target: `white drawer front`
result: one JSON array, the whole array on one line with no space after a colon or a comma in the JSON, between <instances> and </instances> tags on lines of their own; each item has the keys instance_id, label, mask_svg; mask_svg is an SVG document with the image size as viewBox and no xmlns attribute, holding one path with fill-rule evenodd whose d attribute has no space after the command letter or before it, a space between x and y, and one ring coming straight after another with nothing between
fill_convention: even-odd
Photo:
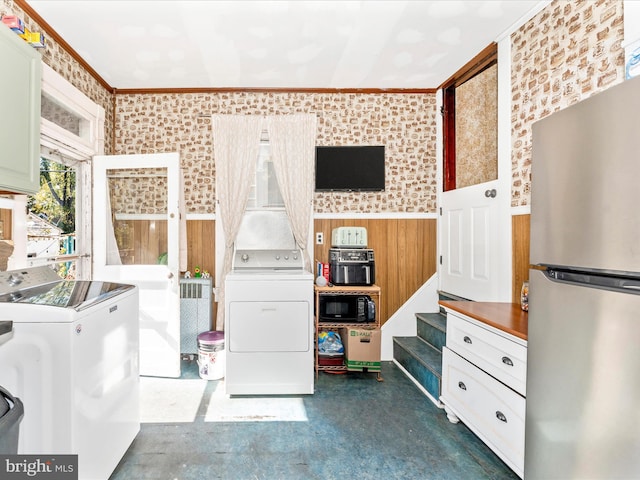
<instances>
[{"instance_id":1,"label":"white drawer front","mask_svg":"<svg viewBox=\"0 0 640 480\"><path fill-rule=\"evenodd\" d=\"M447 320L447 346L476 365L526 397L526 368L527 350L526 346L517 343L495 332L471 322L448 311Z\"/></svg>"},{"instance_id":2,"label":"white drawer front","mask_svg":"<svg viewBox=\"0 0 640 480\"><path fill-rule=\"evenodd\" d=\"M459 417L468 426L522 477L524 462L525 418L525 398L516 393L445 347L443 351L443 392L441 398Z\"/></svg>"}]
</instances>

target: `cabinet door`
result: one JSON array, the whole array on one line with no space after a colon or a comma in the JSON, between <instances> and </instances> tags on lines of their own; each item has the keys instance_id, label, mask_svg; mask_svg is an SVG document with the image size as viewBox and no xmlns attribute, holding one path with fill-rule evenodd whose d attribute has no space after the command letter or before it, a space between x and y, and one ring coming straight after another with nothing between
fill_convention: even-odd
<instances>
[{"instance_id":1,"label":"cabinet door","mask_svg":"<svg viewBox=\"0 0 640 480\"><path fill-rule=\"evenodd\" d=\"M0 92L2 92L2 107L0 111L0 185L0 191L19 193L36 193L39 188L40 103L41 85L41 58L39 53L5 25L0 23L0 59L2 59L2 73L0 77Z\"/></svg>"}]
</instances>

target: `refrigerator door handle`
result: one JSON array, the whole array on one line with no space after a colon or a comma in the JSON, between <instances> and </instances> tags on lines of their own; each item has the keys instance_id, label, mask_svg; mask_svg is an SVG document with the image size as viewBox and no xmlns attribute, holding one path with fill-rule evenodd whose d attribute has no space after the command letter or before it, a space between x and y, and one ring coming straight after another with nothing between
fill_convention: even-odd
<instances>
[{"instance_id":1,"label":"refrigerator door handle","mask_svg":"<svg viewBox=\"0 0 640 480\"><path fill-rule=\"evenodd\" d=\"M544 273L549 280L580 286L603 289L631 294L640 294L640 278L631 278L623 272L619 274L604 274L595 272L566 269L564 268L548 268Z\"/></svg>"}]
</instances>

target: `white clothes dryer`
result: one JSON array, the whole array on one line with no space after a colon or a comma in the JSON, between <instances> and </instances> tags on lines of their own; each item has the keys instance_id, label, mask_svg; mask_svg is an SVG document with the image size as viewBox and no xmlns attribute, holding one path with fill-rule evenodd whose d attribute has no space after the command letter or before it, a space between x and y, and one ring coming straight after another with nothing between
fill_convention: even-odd
<instances>
[{"instance_id":1,"label":"white clothes dryer","mask_svg":"<svg viewBox=\"0 0 640 480\"><path fill-rule=\"evenodd\" d=\"M302 254L296 250L243 250L234 252L234 269L227 275L225 283L225 348L226 358L225 393L232 395L314 394L314 363L313 275L303 269Z\"/></svg>"}]
</instances>

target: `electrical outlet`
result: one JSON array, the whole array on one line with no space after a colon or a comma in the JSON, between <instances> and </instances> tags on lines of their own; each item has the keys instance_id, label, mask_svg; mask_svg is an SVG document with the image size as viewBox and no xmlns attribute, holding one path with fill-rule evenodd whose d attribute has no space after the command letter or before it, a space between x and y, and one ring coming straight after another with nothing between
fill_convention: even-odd
<instances>
[{"instance_id":1,"label":"electrical outlet","mask_svg":"<svg viewBox=\"0 0 640 480\"><path fill-rule=\"evenodd\" d=\"M323 232L316 232L316 244L321 245L324 243L324 239Z\"/></svg>"}]
</instances>

